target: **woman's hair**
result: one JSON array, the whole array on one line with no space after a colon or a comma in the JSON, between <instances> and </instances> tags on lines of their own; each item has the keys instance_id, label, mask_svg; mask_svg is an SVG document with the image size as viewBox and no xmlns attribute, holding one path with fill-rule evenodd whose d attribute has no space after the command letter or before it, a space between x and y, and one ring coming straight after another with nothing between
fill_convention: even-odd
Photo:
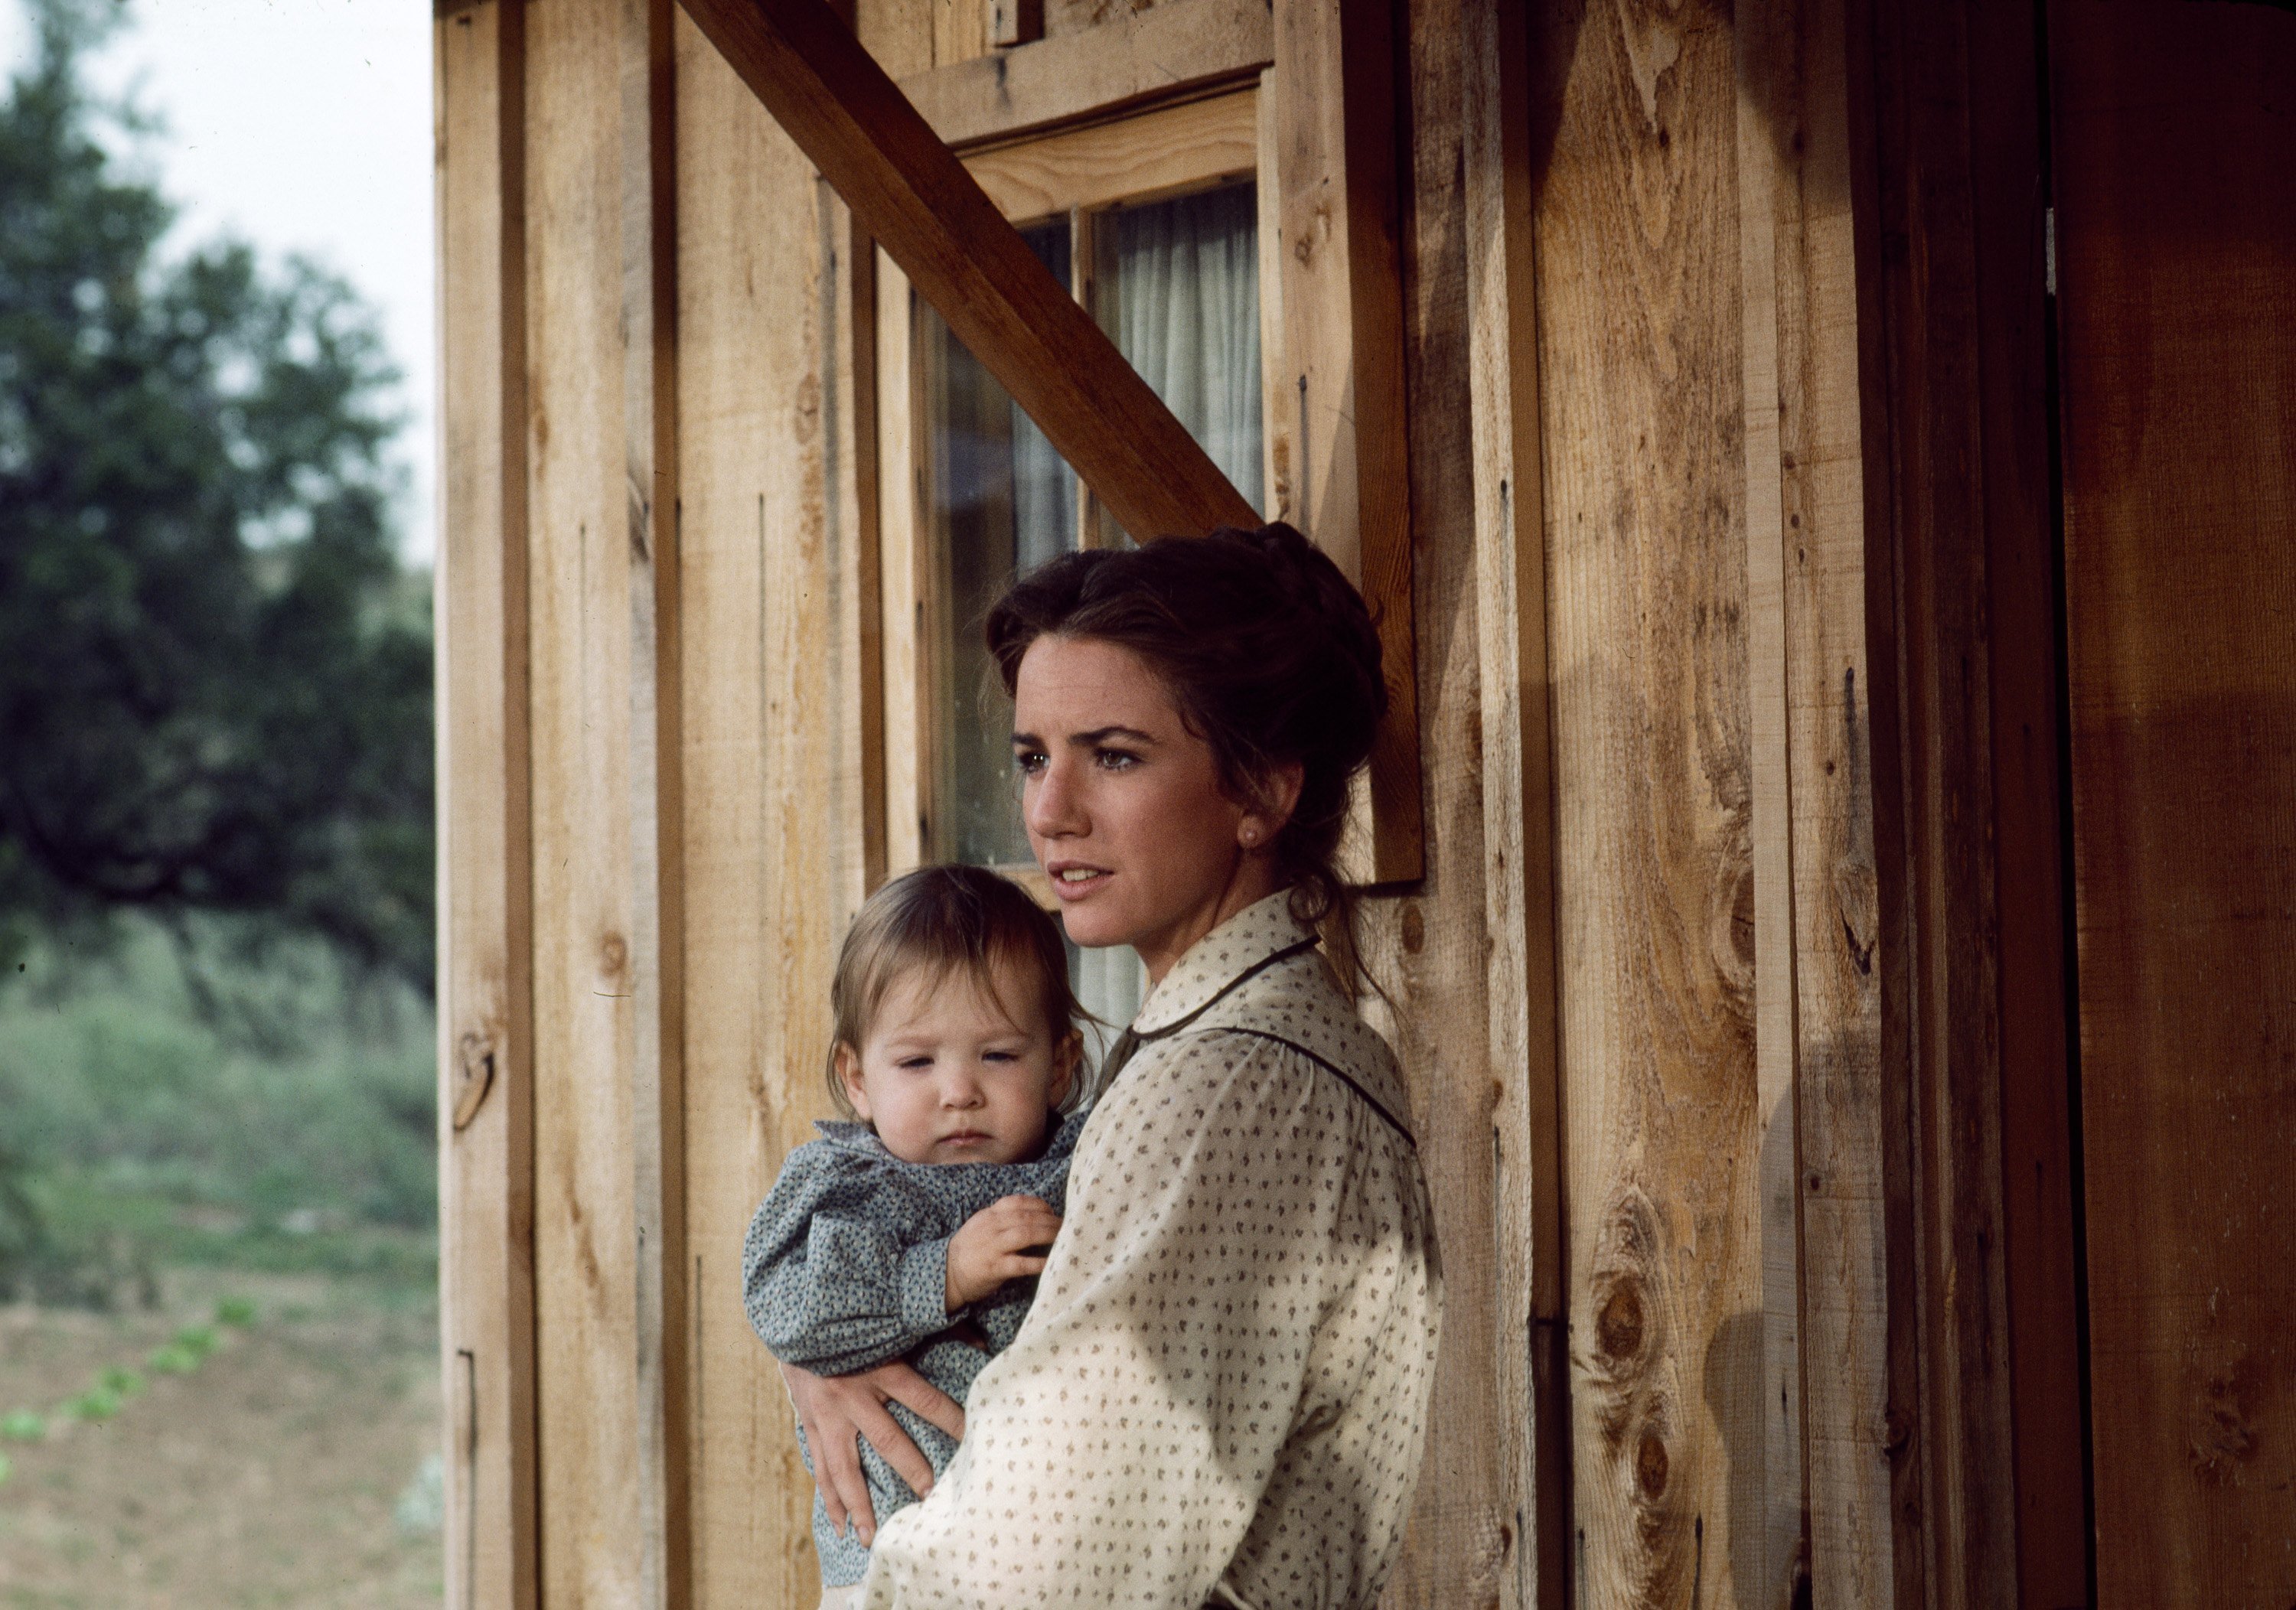
<instances>
[{"instance_id":1,"label":"woman's hair","mask_svg":"<svg viewBox=\"0 0 2296 1610\"><path fill-rule=\"evenodd\" d=\"M1035 1005L1056 1048L1087 1019L1070 985L1064 943L1057 925L1021 887L993 871L966 864L926 866L890 880L867 899L853 919L842 944L832 985L833 1029L826 1080L836 1108L849 1117L856 1116L837 1067L836 1045L861 1048L885 997L898 978L922 968L944 983L961 978L994 995L996 963L1010 961L1032 979L1037 993L1033 1002L997 1002L1005 1009ZM1082 1099L1087 1081L1073 1077L1060 1110L1071 1111Z\"/></svg>"},{"instance_id":2,"label":"woman's hair","mask_svg":"<svg viewBox=\"0 0 2296 1610\"><path fill-rule=\"evenodd\" d=\"M1348 813L1349 780L1369 757L1377 723L1388 707L1379 640L1364 600L1334 563L1289 524L1271 524L1251 531L1226 527L1202 538L1162 537L1137 547L1065 553L1019 578L986 617L987 641L1010 694L1029 646L1046 634L1091 640L1129 649L1160 679L1187 729L1209 744L1224 789L1240 803L1257 801L1279 768L1297 763L1303 775L1298 803L1271 846L1280 882L1292 888L1292 912L1305 923L1348 922L1349 895L1333 863Z\"/></svg>"}]
</instances>

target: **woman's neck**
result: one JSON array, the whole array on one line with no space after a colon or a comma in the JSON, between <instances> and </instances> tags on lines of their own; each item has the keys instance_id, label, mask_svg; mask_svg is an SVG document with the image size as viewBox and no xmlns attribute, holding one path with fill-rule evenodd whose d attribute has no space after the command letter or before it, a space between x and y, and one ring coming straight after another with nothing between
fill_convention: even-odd
<instances>
[{"instance_id":1,"label":"woman's neck","mask_svg":"<svg viewBox=\"0 0 2296 1610\"><path fill-rule=\"evenodd\" d=\"M1241 857L1234 870L1216 896L1177 920L1166 932L1145 943L1135 942L1152 986L1159 982L1189 949L1231 918L1283 887L1268 856L1254 854Z\"/></svg>"}]
</instances>

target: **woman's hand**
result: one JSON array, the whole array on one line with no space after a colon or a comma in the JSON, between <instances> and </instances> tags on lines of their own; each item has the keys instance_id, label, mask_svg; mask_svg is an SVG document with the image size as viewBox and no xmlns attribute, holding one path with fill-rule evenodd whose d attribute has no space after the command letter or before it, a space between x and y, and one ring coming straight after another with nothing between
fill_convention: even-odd
<instances>
[{"instance_id":1,"label":"woman's hand","mask_svg":"<svg viewBox=\"0 0 2296 1610\"><path fill-rule=\"evenodd\" d=\"M1029 1249L1050 1246L1062 1222L1047 1203L1032 1197L1016 1195L1001 1198L970 1217L949 1239L947 1260L946 1289L948 1312L953 1312L995 1292L1007 1281L1040 1273L1047 1260Z\"/></svg>"},{"instance_id":2,"label":"woman's hand","mask_svg":"<svg viewBox=\"0 0 2296 1610\"><path fill-rule=\"evenodd\" d=\"M785 1363L779 1366L811 1451L816 1484L832 1525L842 1534L850 1520L865 1547L873 1541L876 1523L855 1438L864 1438L921 1497L931 1491L934 1478L930 1462L884 1406L896 1401L953 1437L963 1438L963 1408L905 1362L896 1361L849 1375L826 1377Z\"/></svg>"}]
</instances>

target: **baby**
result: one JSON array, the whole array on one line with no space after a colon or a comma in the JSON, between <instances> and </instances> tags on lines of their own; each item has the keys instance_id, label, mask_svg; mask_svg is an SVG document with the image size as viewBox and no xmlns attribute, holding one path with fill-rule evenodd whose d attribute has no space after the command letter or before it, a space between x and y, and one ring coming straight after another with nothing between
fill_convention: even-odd
<instances>
[{"instance_id":1,"label":"baby","mask_svg":"<svg viewBox=\"0 0 2296 1610\"><path fill-rule=\"evenodd\" d=\"M1083 1042L1059 928L1017 886L982 868L930 866L890 882L865 903L847 934L833 980L830 1094L855 1121L817 1124L822 1138L793 1150L752 1222L744 1247L745 1305L754 1329L779 1360L822 1374L845 1374L900 1358L962 1404L978 1372L1017 1332L1059 1224L1068 1167L1084 1114L1071 1111ZM865 1574L869 1551L856 1537L832 1528L817 1496L813 1524L828 1607ZM914 1491L864 1442L859 1450L877 1521L916 1500ZM939 1475L955 1454L956 1442L898 1403L886 1404Z\"/></svg>"}]
</instances>

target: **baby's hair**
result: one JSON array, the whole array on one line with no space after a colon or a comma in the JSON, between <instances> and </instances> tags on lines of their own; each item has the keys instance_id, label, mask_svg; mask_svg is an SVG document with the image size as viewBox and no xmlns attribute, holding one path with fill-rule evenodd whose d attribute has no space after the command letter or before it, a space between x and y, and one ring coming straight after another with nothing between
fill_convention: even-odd
<instances>
[{"instance_id":1,"label":"baby's hair","mask_svg":"<svg viewBox=\"0 0 2296 1610\"><path fill-rule=\"evenodd\" d=\"M832 986L833 1030L827 1069L827 1086L837 1109L849 1118L856 1116L837 1067L836 1047L843 1043L858 1052L894 980L914 968L967 979L985 991L993 991L993 968L999 960L1013 961L1034 973L1042 1017L1056 1047L1090 1019L1070 988L1063 939L1056 923L1017 885L993 871L966 864L926 866L890 880L867 899L854 918L842 944ZM1081 1102L1088 1082L1080 1075L1072 1079L1060 1110L1070 1112Z\"/></svg>"}]
</instances>

